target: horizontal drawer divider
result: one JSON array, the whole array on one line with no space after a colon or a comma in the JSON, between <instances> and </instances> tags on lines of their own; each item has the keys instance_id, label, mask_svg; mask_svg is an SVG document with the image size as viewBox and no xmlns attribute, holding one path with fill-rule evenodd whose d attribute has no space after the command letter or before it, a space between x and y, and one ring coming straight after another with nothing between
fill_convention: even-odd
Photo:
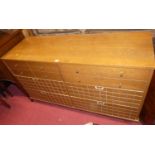
<instances>
[{"instance_id":1,"label":"horizontal drawer divider","mask_svg":"<svg viewBox=\"0 0 155 155\"><path fill-rule=\"evenodd\" d=\"M63 104L54 102L51 103L51 100L48 100L35 98L31 96L30 98L36 100L48 103L53 104L58 104L59 105L60 104L66 106L67 106L67 105L67 104L65 104L61 103ZM68 107L69 105L68 103L68 105ZM70 106L71 106L71 105L70 104Z\"/></svg>"},{"instance_id":2,"label":"horizontal drawer divider","mask_svg":"<svg viewBox=\"0 0 155 155\"><path fill-rule=\"evenodd\" d=\"M19 75L21 76L18 75L15 77L20 78L20 77L23 78L21 77L31 79L36 80L34 79L41 80L50 81L63 82L64 84L64 81L55 80L51 79L44 79L35 77L25 76L21 75L23 76Z\"/></svg>"},{"instance_id":3,"label":"horizontal drawer divider","mask_svg":"<svg viewBox=\"0 0 155 155\"><path fill-rule=\"evenodd\" d=\"M51 95L49 94L54 95L65 96L63 97L67 96L65 97L71 97L69 95L57 93L50 92L44 91L40 91L33 89L29 90L31 89L28 89L24 88L29 92L27 93L38 92L36 93ZM31 92L31 90L32 90L32 91Z\"/></svg>"},{"instance_id":4,"label":"horizontal drawer divider","mask_svg":"<svg viewBox=\"0 0 155 155\"><path fill-rule=\"evenodd\" d=\"M119 78L115 77L117 78L113 77L109 77L103 76L105 77L101 79L104 79L117 80L117 79L127 81L131 80L129 81L138 81L142 82L147 83L147 80L134 79L130 78L123 78L119 77L121 78L117 77ZM90 76L91 78L91 75Z\"/></svg>"},{"instance_id":5,"label":"horizontal drawer divider","mask_svg":"<svg viewBox=\"0 0 155 155\"><path fill-rule=\"evenodd\" d=\"M123 101L115 99L107 98L106 101L110 100L113 101L117 102L126 103L134 105L133 102L125 101ZM136 104L137 106L137 102L135 102ZM140 103L142 102L138 103L139 106Z\"/></svg>"},{"instance_id":6,"label":"horizontal drawer divider","mask_svg":"<svg viewBox=\"0 0 155 155\"><path fill-rule=\"evenodd\" d=\"M108 93L116 95L127 95L132 97L136 97L143 98L143 96L141 95L132 94L122 93L112 92L108 92L107 90Z\"/></svg>"},{"instance_id":7,"label":"horizontal drawer divider","mask_svg":"<svg viewBox=\"0 0 155 155\"><path fill-rule=\"evenodd\" d=\"M105 112L96 112L91 110L85 109L85 111L90 112L97 113L98 114L105 115L113 117L120 118L121 116L121 118L126 120L127 119L133 121L133 120L138 121L136 117L136 116L125 115L121 115L115 114L117 115ZM77 108L76 106L77 109L82 110L81 108Z\"/></svg>"},{"instance_id":8,"label":"horizontal drawer divider","mask_svg":"<svg viewBox=\"0 0 155 155\"><path fill-rule=\"evenodd\" d=\"M134 102L135 101L135 102L138 101L138 102L141 102L142 100L139 100L139 99L129 98L129 97L122 97L122 96L121 97L118 97L113 95L108 95L108 93L105 92L105 93L101 94L101 95L99 94L98 95L100 95L100 96L97 96L97 97L95 96L96 98L98 98L98 99L108 99L108 97L116 98L116 101L117 99L126 99L131 101L132 100ZM90 98L94 98L94 96L92 96L93 94L90 93L90 94L82 94L82 95L79 95L79 96L83 96L83 97L86 96ZM69 93L70 96L78 96L78 94L76 95L76 92L75 95L73 95L73 93ZM129 102L130 103L129 101L124 101L124 102ZM84 93L84 92L83 92ZM96 94L95 94L96 95ZM103 95L103 96L102 95ZM122 101L123 102L123 101Z\"/></svg>"},{"instance_id":9,"label":"horizontal drawer divider","mask_svg":"<svg viewBox=\"0 0 155 155\"><path fill-rule=\"evenodd\" d=\"M132 98L124 97L119 97L111 95L106 95L107 99L109 97L113 97L119 99L129 99L135 101L143 101L141 100L136 99ZM127 100L126 102L128 102Z\"/></svg>"},{"instance_id":10,"label":"horizontal drawer divider","mask_svg":"<svg viewBox=\"0 0 155 155\"><path fill-rule=\"evenodd\" d=\"M125 109L114 108L110 109L110 107L102 107L104 106L96 107L95 105L91 105L91 107L95 109L95 108L99 108L96 110L103 111L104 113L104 109L106 111L111 111L111 113L120 113L121 115L121 113L125 114L129 114L130 116L130 113L134 113L137 114L137 111L131 110L131 109L127 112L129 113L122 111ZM77 103L79 104L73 104L74 107L88 108L89 109L87 106L83 106L83 104L81 103Z\"/></svg>"}]
</instances>

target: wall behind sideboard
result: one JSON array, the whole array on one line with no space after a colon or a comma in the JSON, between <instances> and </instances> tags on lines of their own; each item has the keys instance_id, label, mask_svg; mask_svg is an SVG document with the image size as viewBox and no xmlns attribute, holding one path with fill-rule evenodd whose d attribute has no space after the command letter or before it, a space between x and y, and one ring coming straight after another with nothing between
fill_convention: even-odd
<instances>
[{"instance_id":1,"label":"wall behind sideboard","mask_svg":"<svg viewBox=\"0 0 155 155\"><path fill-rule=\"evenodd\" d=\"M155 36L155 29L33 29L32 31L34 35L52 35L67 34L72 34L87 33L97 33L111 31L152 31L154 38Z\"/></svg>"}]
</instances>

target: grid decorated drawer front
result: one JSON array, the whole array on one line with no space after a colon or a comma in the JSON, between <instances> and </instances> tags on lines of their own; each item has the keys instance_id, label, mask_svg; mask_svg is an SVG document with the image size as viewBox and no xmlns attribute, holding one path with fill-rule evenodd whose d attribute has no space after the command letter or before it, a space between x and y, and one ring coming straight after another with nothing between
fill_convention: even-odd
<instances>
[{"instance_id":1,"label":"grid decorated drawer front","mask_svg":"<svg viewBox=\"0 0 155 155\"><path fill-rule=\"evenodd\" d=\"M37 90L38 88L38 87L35 82L34 78L30 77L18 76L16 76L16 79L20 82L24 89L27 89L25 90L30 89Z\"/></svg>"},{"instance_id":2,"label":"grid decorated drawer front","mask_svg":"<svg viewBox=\"0 0 155 155\"><path fill-rule=\"evenodd\" d=\"M5 61L5 63L14 75L25 76L33 77L34 75L31 71L29 67L26 62L20 61L12 61L8 60L10 61Z\"/></svg>"},{"instance_id":3,"label":"grid decorated drawer front","mask_svg":"<svg viewBox=\"0 0 155 155\"><path fill-rule=\"evenodd\" d=\"M109 103L113 104L114 105L121 105L131 108L136 108L140 107L143 102L144 92L145 91L126 90L120 89L110 88L106 88L106 102Z\"/></svg>"},{"instance_id":4,"label":"grid decorated drawer front","mask_svg":"<svg viewBox=\"0 0 155 155\"><path fill-rule=\"evenodd\" d=\"M142 104L143 100L143 98L144 92L142 91L129 90L114 88L106 87L102 86L84 85L80 85L76 84L66 83L66 85L69 95L75 97L86 99L94 100L98 100L101 101L106 102L117 105L122 105L130 107L138 107Z\"/></svg>"},{"instance_id":5,"label":"grid decorated drawer front","mask_svg":"<svg viewBox=\"0 0 155 155\"><path fill-rule=\"evenodd\" d=\"M59 94L63 94L68 95L68 93L65 85L64 82L60 81L49 80L45 79L41 79L35 78L35 82L39 89L40 90L53 93Z\"/></svg>"},{"instance_id":6,"label":"grid decorated drawer front","mask_svg":"<svg viewBox=\"0 0 155 155\"><path fill-rule=\"evenodd\" d=\"M65 95L67 96L63 95L57 95L49 93L48 92L49 101L52 102L59 104L68 106L69 104L71 107L72 104L69 96Z\"/></svg>"},{"instance_id":7,"label":"grid decorated drawer front","mask_svg":"<svg viewBox=\"0 0 155 155\"><path fill-rule=\"evenodd\" d=\"M109 67L103 66L87 65L71 64L73 65L67 64L60 64L60 68L62 73L64 73L64 75L67 79L68 77L68 75L79 76L79 78L84 76L82 75L88 75L89 77L101 79L101 77L110 78L128 79L131 80L140 80L147 81L149 78L151 74L151 72L150 70L142 69L123 68L119 67Z\"/></svg>"},{"instance_id":8,"label":"grid decorated drawer front","mask_svg":"<svg viewBox=\"0 0 155 155\"><path fill-rule=\"evenodd\" d=\"M5 62L9 68L28 93L31 98L43 101L49 102L79 109L92 112L134 120L138 118L139 113L141 105L142 106L146 88L148 84L146 80L150 75L150 72L145 70L127 69L103 67L87 65L86 66L80 65L73 65L59 64L59 66L55 63L33 62L7 61Z\"/></svg>"},{"instance_id":9,"label":"grid decorated drawer front","mask_svg":"<svg viewBox=\"0 0 155 155\"><path fill-rule=\"evenodd\" d=\"M69 106L71 106L71 102L70 97L66 95L54 94L53 94L49 92L44 91L40 91L29 89L27 90L29 94L32 99L35 99L51 103L56 104L64 105Z\"/></svg>"},{"instance_id":10,"label":"grid decorated drawer front","mask_svg":"<svg viewBox=\"0 0 155 155\"><path fill-rule=\"evenodd\" d=\"M125 118L130 119L136 120L138 117L138 109L136 108L131 108L123 106L119 106L111 104L101 101L96 101L84 99L76 98L72 97L71 99L72 101L72 105L73 103L72 107L74 107L78 109L84 110L97 113L102 114L113 116Z\"/></svg>"},{"instance_id":11,"label":"grid decorated drawer front","mask_svg":"<svg viewBox=\"0 0 155 155\"><path fill-rule=\"evenodd\" d=\"M91 100L79 98L73 97L71 97L72 105L73 108L77 108L83 110L90 111L98 113L102 113L102 104L104 104L104 102L100 101Z\"/></svg>"},{"instance_id":12,"label":"grid decorated drawer front","mask_svg":"<svg viewBox=\"0 0 155 155\"><path fill-rule=\"evenodd\" d=\"M64 82L60 81L58 81L43 79L36 78L26 77L16 76L16 77L18 80L23 86L26 90L29 89L35 90L39 90L53 93L58 94L63 94L67 95L68 94L65 86Z\"/></svg>"},{"instance_id":13,"label":"grid decorated drawer front","mask_svg":"<svg viewBox=\"0 0 155 155\"><path fill-rule=\"evenodd\" d=\"M116 117L125 118L131 120L137 120L139 116L138 115L139 111L138 113L138 109L124 107L118 106L117 107L112 105L110 106L111 105L107 106L106 106L102 108L102 113L108 115L114 116Z\"/></svg>"},{"instance_id":14,"label":"grid decorated drawer front","mask_svg":"<svg viewBox=\"0 0 155 155\"><path fill-rule=\"evenodd\" d=\"M59 70L57 66L58 65L54 63L40 62L28 62L28 64L31 69L31 70L36 71L47 72L51 73L55 73L59 72Z\"/></svg>"},{"instance_id":15,"label":"grid decorated drawer front","mask_svg":"<svg viewBox=\"0 0 155 155\"><path fill-rule=\"evenodd\" d=\"M79 109L93 112L103 114L125 118L131 119L135 119L138 118L138 110L141 105L143 101L144 91L134 90L123 89L119 88L105 87L102 85L81 85L75 83L71 83L60 81L51 80L43 79L28 77L20 76L16 76L17 78L29 94L31 98L62 105L70 106Z\"/></svg>"},{"instance_id":16,"label":"grid decorated drawer front","mask_svg":"<svg viewBox=\"0 0 155 155\"><path fill-rule=\"evenodd\" d=\"M105 100L106 95L105 92L105 88L101 86L97 86L85 85L81 85L73 83L66 83L66 85L69 95L72 96L82 98L96 100Z\"/></svg>"}]
</instances>

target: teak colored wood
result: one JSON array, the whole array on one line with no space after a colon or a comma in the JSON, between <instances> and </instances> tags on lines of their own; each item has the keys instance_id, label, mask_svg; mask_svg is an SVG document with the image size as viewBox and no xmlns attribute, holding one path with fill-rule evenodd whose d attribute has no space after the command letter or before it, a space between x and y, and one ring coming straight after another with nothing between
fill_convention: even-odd
<instances>
[{"instance_id":1,"label":"teak colored wood","mask_svg":"<svg viewBox=\"0 0 155 155\"><path fill-rule=\"evenodd\" d=\"M154 55L152 41L152 36L150 32L105 32L107 33L95 34L81 34L62 36L35 36L26 38L1 58L11 72L22 85L29 94L30 98L44 101L82 110L121 118L135 121L139 120L139 116L152 76L155 65L154 64Z\"/></svg>"}]
</instances>

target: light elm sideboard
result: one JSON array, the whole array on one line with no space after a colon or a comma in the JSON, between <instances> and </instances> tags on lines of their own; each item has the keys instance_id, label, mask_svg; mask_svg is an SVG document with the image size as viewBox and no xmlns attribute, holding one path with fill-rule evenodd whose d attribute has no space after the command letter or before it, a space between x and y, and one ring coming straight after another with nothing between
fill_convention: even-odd
<instances>
[{"instance_id":1,"label":"light elm sideboard","mask_svg":"<svg viewBox=\"0 0 155 155\"><path fill-rule=\"evenodd\" d=\"M77 34L53 36L34 36L26 38L23 40L1 58L3 62L29 95L31 99L39 100L68 107L105 115L131 120L138 121L141 110L152 76L154 68L154 55L152 41L152 34L149 32L104 32L106 33L90 34Z\"/></svg>"}]
</instances>

